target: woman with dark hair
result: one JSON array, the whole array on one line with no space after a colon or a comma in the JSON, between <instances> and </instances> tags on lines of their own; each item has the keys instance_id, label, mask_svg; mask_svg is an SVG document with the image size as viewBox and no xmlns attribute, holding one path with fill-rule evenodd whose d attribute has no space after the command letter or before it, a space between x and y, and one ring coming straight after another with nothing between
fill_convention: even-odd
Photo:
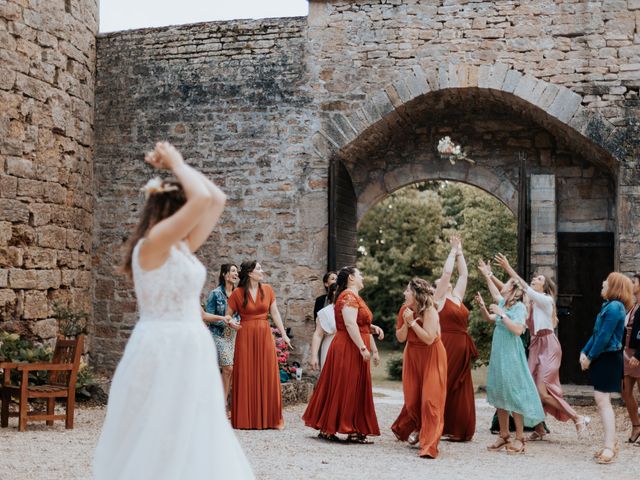
<instances>
[{"instance_id":1,"label":"woman with dark hair","mask_svg":"<svg viewBox=\"0 0 640 480\"><path fill-rule=\"evenodd\" d=\"M447 353L440 339L440 324L433 300L434 289L427 281L417 278L410 281L404 292L405 301L398 314L396 329L396 337L400 343L407 342L403 357L402 379L404 398L404 404L398 417L391 428L398 439L406 442L414 431L419 430L418 440L420 444L419 455L423 457L434 458L438 456L438 444L444 428L444 420L447 391Z\"/></svg>"},{"instance_id":2,"label":"woman with dark hair","mask_svg":"<svg viewBox=\"0 0 640 480\"><path fill-rule=\"evenodd\" d=\"M640 417L638 411L638 404L634 396L634 386L637 386L640 391L640 273L637 273L632 276L633 293L635 297L635 304L626 317L625 336L623 343L624 347L624 374L622 395L627 409L632 426L632 430L628 440L629 443L636 443L640 438Z\"/></svg>"},{"instance_id":3,"label":"woman with dark hair","mask_svg":"<svg viewBox=\"0 0 640 480\"><path fill-rule=\"evenodd\" d=\"M326 293L317 297L314 304L313 319L316 319L318 312L329 304L329 290L331 286L335 284L337 276L336 272L330 271L323 275L323 285Z\"/></svg>"},{"instance_id":4,"label":"woman with dark hair","mask_svg":"<svg viewBox=\"0 0 640 480\"><path fill-rule=\"evenodd\" d=\"M327 355L327 359L306 410L302 418L307 426L319 430L319 438L331 441L338 441L337 433L348 434L347 441L364 444L372 443L366 436L380 434L373 401L370 367L372 332L371 324L373 315L358 292L364 287L362 273L356 267L343 267L338 274L335 306L336 334Z\"/></svg>"},{"instance_id":5,"label":"woman with dark hair","mask_svg":"<svg viewBox=\"0 0 640 480\"><path fill-rule=\"evenodd\" d=\"M633 305L633 288L631 280L621 273L611 272L602 285L601 295L605 301L596 319L592 335L580 354L580 364L583 370L590 370L590 375L594 390L594 396L603 425L604 437L603 448L594 453L595 460L599 463L611 463L617 458L618 448L615 438L615 415L611 405L610 396L611 392L621 392L621 386L624 373L624 364L622 346L626 313Z\"/></svg>"},{"instance_id":6,"label":"woman with dark hair","mask_svg":"<svg viewBox=\"0 0 640 480\"><path fill-rule=\"evenodd\" d=\"M225 395L225 405L228 406L228 401L233 369L236 332L240 328L237 314L231 322L227 321L226 314L228 299L232 293L238 281L238 271L236 265L229 263L221 265L217 287L211 291L208 297L205 310L208 314L204 319L208 326L214 340L218 356L218 363L221 368L221 372Z\"/></svg>"},{"instance_id":7,"label":"woman with dark hair","mask_svg":"<svg viewBox=\"0 0 640 480\"><path fill-rule=\"evenodd\" d=\"M487 308L481 295L477 292L476 301L480 307L483 318L487 321L495 322L487 378L487 402L497 409L500 429L500 435L497 441L487 447L491 451L498 451L504 449L509 453L525 453L524 425L532 427L544 421L544 411L534 382L528 367L523 344L520 337L524 332L527 311L523 301L524 290L513 279L509 279L500 292L491 279L491 271L484 262L480 261L479 268L485 279L495 304ZM510 442L509 423L509 415L510 411L513 417L516 429L516 437L514 442Z\"/></svg>"},{"instance_id":8,"label":"woman with dark hair","mask_svg":"<svg viewBox=\"0 0 640 480\"><path fill-rule=\"evenodd\" d=\"M123 270L133 279L140 317L132 333L112 380L106 417L93 461L94 477L99 480L203 478L253 478L253 474L225 415L223 389L219 376L214 342L201 319L200 294L206 278L206 269L193 254L206 240L223 211L226 198L221 190L193 168L186 165L180 153L169 143L157 143L154 150L146 155L145 160L155 168L171 170L178 182L152 179L144 188L145 202L139 222L128 243ZM185 399L197 400L185 407Z\"/></svg>"},{"instance_id":9,"label":"woman with dark hair","mask_svg":"<svg viewBox=\"0 0 640 480\"><path fill-rule=\"evenodd\" d=\"M531 311L527 318L527 326L531 335L529 347L528 364L545 411L553 416L558 420L564 422L570 420L574 422L578 437L582 434L592 420L587 416L580 416L564 399L559 374L562 357L562 349L554 330L558 324L555 301L556 285L550 278L543 275L534 275L529 286L516 272L503 254L497 254L495 260L514 281L524 290L531 303ZM531 441L542 440L546 434L543 424L537 425L529 437Z\"/></svg>"},{"instance_id":10,"label":"woman with dark hair","mask_svg":"<svg viewBox=\"0 0 640 480\"><path fill-rule=\"evenodd\" d=\"M239 429L284 429L284 422L282 414L281 386L275 344L268 318L269 314L288 348L292 348L290 340L286 333L276 301L272 286L262 283L264 273L260 264L254 260L242 262L240 269L238 286L229 297L227 311L227 321L232 322L232 316L239 313L241 328L237 333L234 360L231 419L233 427Z\"/></svg>"},{"instance_id":11,"label":"woman with dark hair","mask_svg":"<svg viewBox=\"0 0 640 480\"><path fill-rule=\"evenodd\" d=\"M470 441L475 433L476 417L474 391L471 370L472 361L478 354L476 347L468 332L469 311L463 302L467 285L468 271L459 236L455 235L450 238L451 250L444 264L442 276L436 281L436 287L433 299L438 312L441 331L441 339L447 354L447 391L443 434L446 441ZM454 287L451 282L454 264L457 268L458 277Z\"/></svg>"}]
</instances>

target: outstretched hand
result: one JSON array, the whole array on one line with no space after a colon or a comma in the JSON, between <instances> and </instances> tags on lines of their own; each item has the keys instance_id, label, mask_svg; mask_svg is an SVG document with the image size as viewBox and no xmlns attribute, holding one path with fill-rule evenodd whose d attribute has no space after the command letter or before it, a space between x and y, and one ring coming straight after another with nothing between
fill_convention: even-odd
<instances>
[{"instance_id":1,"label":"outstretched hand","mask_svg":"<svg viewBox=\"0 0 640 480\"><path fill-rule=\"evenodd\" d=\"M481 308L486 309L486 306L483 298L479 291L477 292L474 298L476 302Z\"/></svg>"},{"instance_id":2,"label":"outstretched hand","mask_svg":"<svg viewBox=\"0 0 640 480\"><path fill-rule=\"evenodd\" d=\"M490 264L484 262L484 260L480 259L478 263L478 267L481 273L485 275L486 276L490 276L492 272Z\"/></svg>"},{"instance_id":3,"label":"outstretched hand","mask_svg":"<svg viewBox=\"0 0 640 480\"><path fill-rule=\"evenodd\" d=\"M507 258L504 254L500 253L499 253L494 256L494 259L498 265L506 271L508 272L511 270L511 266Z\"/></svg>"},{"instance_id":4,"label":"outstretched hand","mask_svg":"<svg viewBox=\"0 0 640 480\"><path fill-rule=\"evenodd\" d=\"M456 253L461 252L462 248L460 236L457 234L452 234L449 239L451 246L452 250L456 252Z\"/></svg>"}]
</instances>

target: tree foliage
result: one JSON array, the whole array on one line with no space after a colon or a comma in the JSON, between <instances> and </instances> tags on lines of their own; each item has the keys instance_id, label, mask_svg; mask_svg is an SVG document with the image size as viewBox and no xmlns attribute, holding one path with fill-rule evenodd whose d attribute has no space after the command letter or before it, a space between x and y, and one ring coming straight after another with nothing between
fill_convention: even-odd
<instances>
[{"instance_id":1,"label":"tree foliage","mask_svg":"<svg viewBox=\"0 0 640 480\"><path fill-rule=\"evenodd\" d=\"M478 290L489 300L487 289L476 267L480 258L489 259L498 252L503 252L514 262L516 257L517 227L515 218L505 205L491 195L479 189L465 184L445 182L431 182L408 186L390 195L370 210L363 219L358 230L358 265L365 277L365 287L362 294L374 314L375 323L383 327L389 339L394 339L395 321L396 315L403 301L403 291L409 279L415 276L434 281L441 275L443 265L449 250L448 238L452 232L458 232L462 238L465 255L469 269L469 280L464 302L471 309L470 331L479 349L481 362L486 361L489 354L492 328L481 319L477 310L472 308L471 301Z\"/></svg>"}]
</instances>

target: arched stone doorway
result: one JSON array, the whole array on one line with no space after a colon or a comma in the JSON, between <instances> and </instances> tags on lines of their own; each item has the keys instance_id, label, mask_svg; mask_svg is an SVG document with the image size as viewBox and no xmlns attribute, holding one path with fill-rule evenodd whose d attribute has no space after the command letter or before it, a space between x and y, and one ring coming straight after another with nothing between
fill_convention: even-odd
<instances>
[{"instance_id":1,"label":"arched stone doorway","mask_svg":"<svg viewBox=\"0 0 640 480\"><path fill-rule=\"evenodd\" d=\"M323 128L314 137L316 152L330 159L328 267L334 268L354 261L357 223L372 205L401 186L418 181L445 179L466 182L489 192L504 202L516 215L519 225L519 269L524 276L536 270L560 280L559 311L565 315L560 333L567 358L575 358L599 304L597 287L601 277L614 268L617 196L616 180L621 152L616 130L610 123L582 107L580 96L567 89L524 75L503 65L488 66L447 65L433 72L425 72L416 66L414 74L374 94L356 111L348 115L334 114L324 119ZM440 158L435 149L439 138L449 134L477 163L458 162L454 165ZM574 366L567 366L563 378L577 383L585 380ZM585 258L590 258L589 273L582 264ZM591 279L587 282L575 280L583 277Z\"/></svg>"}]
</instances>

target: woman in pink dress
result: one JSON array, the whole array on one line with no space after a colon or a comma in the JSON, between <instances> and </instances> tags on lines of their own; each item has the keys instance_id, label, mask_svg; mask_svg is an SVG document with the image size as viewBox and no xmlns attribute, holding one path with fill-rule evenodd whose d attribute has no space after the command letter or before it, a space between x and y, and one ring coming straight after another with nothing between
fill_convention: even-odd
<instances>
[{"instance_id":1,"label":"woman in pink dress","mask_svg":"<svg viewBox=\"0 0 640 480\"><path fill-rule=\"evenodd\" d=\"M640 272L632 275L633 291L636 303L627 315L625 321L625 336L623 341L624 351L624 372L622 396L625 402L632 425L632 429L628 441L630 443L636 443L640 438L640 417L638 413L638 404L634 396L634 385L640 390Z\"/></svg>"},{"instance_id":2,"label":"woman in pink dress","mask_svg":"<svg viewBox=\"0 0 640 480\"><path fill-rule=\"evenodd\" d=\"M555 303L556 286L551 279L543 275L537 275L533 277L529 286L513 269L504 255L499 254L495 257L497 262L513 280L520 284L525 291L531 302L531 310L527 322L531 337L528 360L529 369L536 385L545 412L564 422L570 420L574 422L579 437L588 425L591 419L586 416L580 416L564 399L559 377L559 372L562 356L561 346L554 332L558 322ZM529 437L529 441L542 440L546 434L544 425L540 422Z\"/></svg>"}]
</instances>

